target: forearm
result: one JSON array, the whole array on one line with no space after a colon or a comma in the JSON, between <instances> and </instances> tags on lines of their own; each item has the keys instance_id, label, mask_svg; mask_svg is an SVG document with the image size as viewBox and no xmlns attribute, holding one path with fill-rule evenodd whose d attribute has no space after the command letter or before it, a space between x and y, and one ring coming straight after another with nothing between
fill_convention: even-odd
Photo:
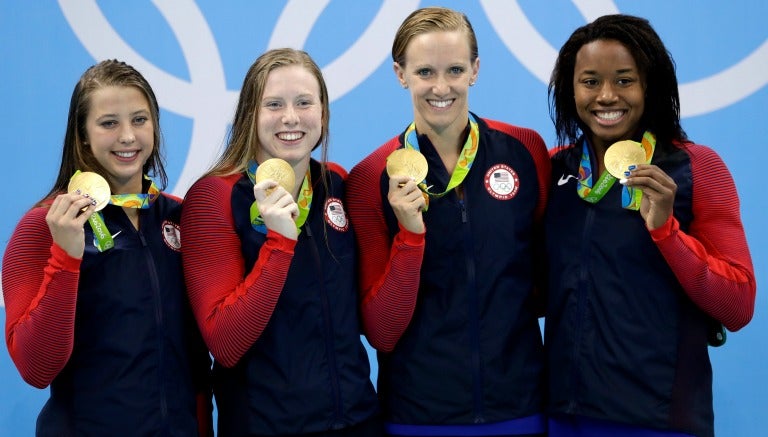
<instances>
[{"instance_id":1,"label":"forearm","mask_svg":"<svg viewBox=\"0 0 768 437\"><path fill-rule=\"evenodd\" d=\"M387 352L392 350L409 324L416 306L420 277L420 271L424 250L424 234L413 234L401 228L391 245L387 262L381 263L381 259L374 255L377 251L370 247L361 247L361 253L370 255L361 255L362 262L368 266L374 266L375 270L369 269L363 280L363 298L361 304L364 331L371 345L378 350Z\"/></svg>"},{"instance_id":2,"label":"forearm","mask_svg":"<svg viewBox=\"0 0 768 437\"><path fill-rule=\"evenodd\" d=\"M40 246L50 244L50 238L35 242L17 231L9 245L3 264L3 289L6 305L6 337L9 353L24 380L36 388L43 388L49 385L67 363L73 351L75 318L80 260L68 256L64 250L53 244L49 250L41 250Z\"/></svg>"},{"instance_id":3,"label":"forearm","mask_svg":"<svg viewBox=\"0 0 768 437\"><path fill-rule=\"evenodd\" d=\"M752 319L756 286L751 264L745 265L732 258L708 249L701 241L681 231L677 220L671 218L660 228L651 232L658 247L675 274L682 287L694 303L707 313L724 324L730 331L735 331L743 327Z\"/></svg>"}]
</instances>

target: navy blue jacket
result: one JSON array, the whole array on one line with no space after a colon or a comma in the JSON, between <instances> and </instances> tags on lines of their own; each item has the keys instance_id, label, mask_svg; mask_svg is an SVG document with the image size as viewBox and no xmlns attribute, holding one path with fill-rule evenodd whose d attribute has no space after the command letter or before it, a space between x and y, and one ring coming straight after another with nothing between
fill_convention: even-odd
<instances>
[{"instance_id":1,"label":"navy blue jacket","mask_svg":"<svg viewBox=\"0 0 768 437\"><path fill-rule=\"evenodd\" d=\"M181 206L177 200L160 194L150 208L140 210L140 230L136 230L120 207L109 205L102 211L105 224L114 238L115 247L102 253L97 251L90 226L85 226L86 247L81 265L76 314L74 347L70 360L51 384L50 397L37 420L37 436L97 435L129 435L133 436L166 435L190 436L198 433L197 404L196 395L207 390L210 359L191 312L183 279L180 252L171 248L170 233L164 228L178 226Z\"/></svg>"},{"instance_id":2,"label":"navy blue jacket","mask_svg":"<svg viewBox=\"0 0 768 437\"><path fill-rule=\"evenodd\" d=\"M409 325L391 353L379 352L379 391L386 421L399 424L474 424L500 422L542 413L544 409L543 349L534 296L534 272L539 268L534 259L537 227L546 194L545 181L549 171L545 148L538 134L531 130L476 118L479 125L479 148L473 164L461 186L462 198L453 189L442 198L432 199L423 215L427 232L416 307ZM434 192L443 192L450 178L427 136L419 136L419 145L429 164L428 180ZM399 230L397 220L388 202L384 201L384 212L392 238ZM382 199L387 199L388 177L384 171L378 188ZM530 148L539 146L544 158L535 156Z\"/></svg>"},{"instance_id":3,"label":"navy blue jacket","mask_svg":"<svg viewBox=\"0 0 768 437\"><path fill-rule=\"evenodd\" d=\"M313 197L309 215L299 235L286 281L268 325L251 349L231 369L214 363L214 390L219 412L219 435L226 436L297 434L345 428L371 418L379 409L370 377L369 361L360 337L354 234L347 221L337 230L325 220L337 212L326 201L330 198L343 199L342 175L329 171L329 194L321 183L319 163L311 160ZM249 209L254 199L252 182L244 175L232 188L231 199L234 224L241 241L246 273L250 272L266 239L266 234L255 231L250 222Z\"/></svg>"},{"instance_id":4,"label":"navy blue jacket","mask_svg":"<svg viewBox=\"0 0 768 437\"><path fill-rule=\"evenodd\" d=\"M579 415L642 427L674 430L701 436L713 436L712 373L708 354L707 335L711 320L686 294L669 263L653 240L639 212L623 209L621 205L621 186L617 182L598 203L591 204L578 197L575 191L582 147L570 147L553 155L553 181L545 228L549 266L549 289L545 331L549 368L549 404L552 412ZM683 233L688 231L694 219L693 207L694 189L693 156L683 148L672 147L668 152L657 146L653 161L677 183L673 215ZM691 270L694 266L689 264L680 268ZM712 201L703 197L699 201Z\"/></svg>"}]
</instances>

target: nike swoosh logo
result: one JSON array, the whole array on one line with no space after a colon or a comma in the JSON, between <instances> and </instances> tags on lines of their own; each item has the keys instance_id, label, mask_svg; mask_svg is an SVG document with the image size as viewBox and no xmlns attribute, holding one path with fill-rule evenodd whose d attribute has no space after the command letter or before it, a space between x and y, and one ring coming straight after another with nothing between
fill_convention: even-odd
<instances>
[{"instance_id":1,"label":"nike swoosh logo","mask_svg":"<svg viewBox=\"0 0 768 437\"><path fill-rule=\"evenodd\" d=\"M570 179L571 178L579 180L578 179L577 177L573 175L569 175L563 174L560 178L557 183L558 186L561 186L567 183Z\"/></svg>"}]
</instances>

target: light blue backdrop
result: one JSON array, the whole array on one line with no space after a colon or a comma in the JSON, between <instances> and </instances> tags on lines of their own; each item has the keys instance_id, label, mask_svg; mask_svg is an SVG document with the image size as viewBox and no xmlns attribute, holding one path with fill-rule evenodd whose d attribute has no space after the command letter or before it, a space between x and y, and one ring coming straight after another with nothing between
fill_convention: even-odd
<instances>
[{"instance_id":1,"label":"light blue backdrop","mask_svg":"<svg viewBox=\"0 0 768 437\"><path fill-rule=\"evenodd\" d=\"M97 60L117 57L139 68L153 85L160 101L172 192L181 195L218 153L245 73L255 58L268 47L289 46L306 49L324 69L331 95L331 158L348 169L382 142L400 132L412 118L409 95L396 83L388 55L392 37L400 21L414 8L434 4L417 0L379 1L339 0L270 1L172 0L140 1L49 0L29 1L0 0L0 143L3 151L2 182L6 205L0 219L0 250L4 247L21 214L49 189L57 173L70 93L81 72ZM761 168L768 160L768 86L768 3L762 0L720 1L645 0L637 1L444 0L440 4L464 11L473 23L479 40L481 63L479 79L470 96L470 108L482 116L536 128L552 148L554 137L547 104L545 84L557 50L573 29L605 13L622 12L649 17L677 61L682 100L683 125L691 138L716 149L734 174L742 204L741 208L758 280L762 285L768 271L768 234L765 217L766 197ZM716 429L719 437L768 435L764 428L768 406L768 336L765 295L758 291L755 319L743 331L729 335L727 346L710 350L715 372ZM48 391L33 389L21 380L4 347L0 349L0 436L32 435L36 416Z\"/></svg>"}]
</instances>

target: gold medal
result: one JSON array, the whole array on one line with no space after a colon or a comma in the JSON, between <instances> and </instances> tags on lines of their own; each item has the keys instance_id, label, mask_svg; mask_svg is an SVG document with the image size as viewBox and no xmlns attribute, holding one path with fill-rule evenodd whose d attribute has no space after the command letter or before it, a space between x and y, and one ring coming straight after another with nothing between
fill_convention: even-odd
<instances>
[{"instance_id":1,"label":"gold medal","mask_svg":"<svg viewBox=\"0 0 768 437\"><path fill-rule=\"evenodd\" d=\"M414 180L417 184L422 182L426 178L428 171L428 164L425 157L419 152L413 149L405 148L394 150L387 158L386 168L387 173L390 177L403 175L408 176Z\"/></svg>"},{"instance_id":2,"label":"gold medal","mask_svg":"<svg viewBox=\"0 0 768 437\"><path fill-rule=\"evenodd\" d=\"M616 178L621 179L625 177L624 172L627 171L629 166L646 163L646 152L641 143L629 140L624 140L612 144L606 151L604 157L604 164L607 171Z\"/></svg>"},{"instance_id":3,"label":"gold medal","mask_svg":"<svg viewBox=\"0 0 768 437\"><path fill-rule=\"evenodd\" d=\"M111 195L109 184L102 176L94 172L77 172L71 178L67 189L69 193L73 193L78 192L83 195L88 195L93 201L95 211L99 211L105 207L109 202Z\"/></svg>"},{"instance_id":4,"label":"gold medal","mask_svg":"<svg viewBox=\"0 0 768 437\"><path fill-rule=\"evenodd\" d=\"M269 179L273 180L291 194L295 185L295 174L293 168L284 160L277 158L272 158L266 160L259 165L255 173L254 178L256 183ZM266 191L267 196L275 189L274 188Z\"/></svg>"}]
</instances>

